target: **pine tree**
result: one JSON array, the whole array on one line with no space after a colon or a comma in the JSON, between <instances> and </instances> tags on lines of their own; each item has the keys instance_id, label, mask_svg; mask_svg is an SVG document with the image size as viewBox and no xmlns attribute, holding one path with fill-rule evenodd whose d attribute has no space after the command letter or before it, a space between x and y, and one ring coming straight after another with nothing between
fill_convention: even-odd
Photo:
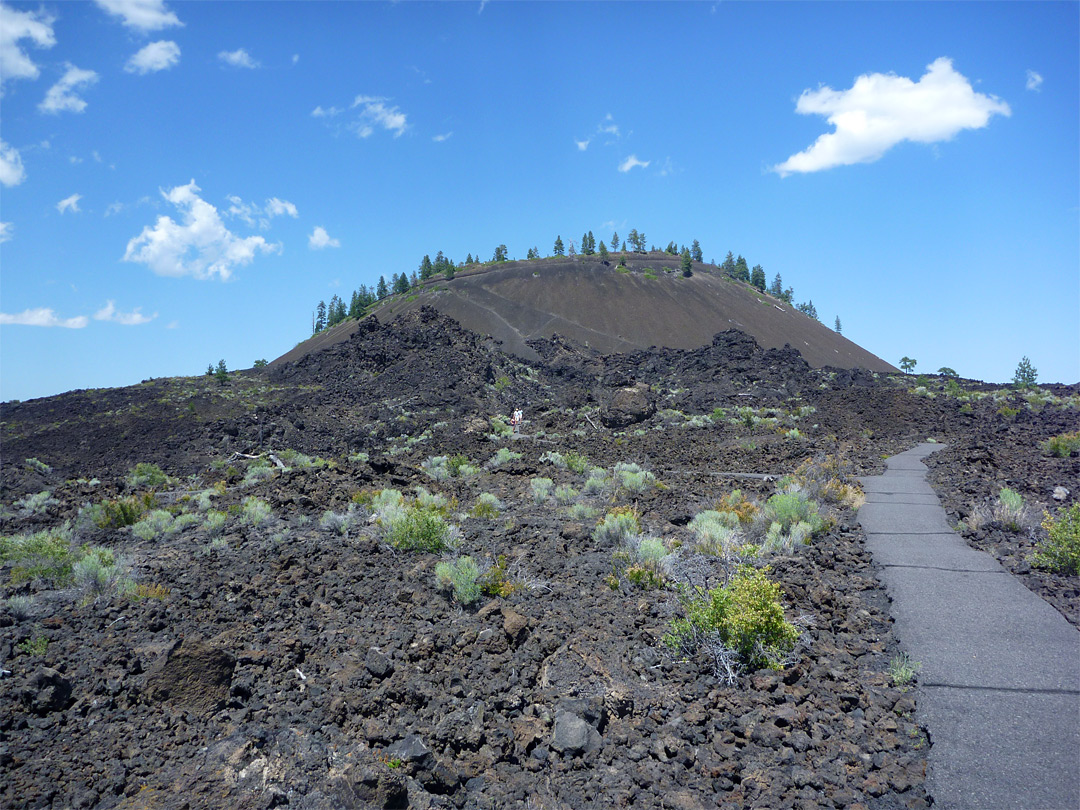
<instances>
[{"instance_id":1,"label":"pine tree","mask_svg":"<svg viewBox=\"0 0 1080 810\"><path fill-rule=\"evenodd\" d=\"M682 275L685 277L690 277L693 275L692 266L692 257L689 249L684 247L681 253L681 265Z\"/></svg>"},{"instance_id":2,"label":"pine tree","mask_svg":"<svg viewBox=\"0 0 1080 810\"><path fill-rule=\"evenodd\" d=\"M317 313L314 328L314 332L322 331L327 325L327 309L324 301L320 301L317 306Z\"/></svg>"},{"instance_id":3,"label":"pine tree","mask_svg":"<svg viewBox=\"0 0 1080 810\"><path fill-rule=\"evenodd\" d=\"M419 272L420 278L425 281L431 277L434 273L433 265L429 256L425 254L420 265Z\"/></svg>"},{"instance_id":4,"label":"pine tree","mask_svg":"<svg viewBox=\"0 0 1080 810\"><path fill-rule=\"evenodd\" d=\"M603 240L601 240L598 247L598 255L601 261L607 262L608 258L608 251L606 246Z\"/></svg>"},{"instance_id":5,"label":"pine tree","mask_svg":"<svg viewBox=\"0 0 1080 810\"><path fill-rule=\"evenodd\" d=\"M220 386L224 386L228 380L228 373L225 361L224 359L220 359L215 371L215 376Z\"/></svg>"},{"instance_id":6,"label":"pine tree","mask_svg":"<svg viewBox=\"0 0 1080 810\"><path fill-rule=\"evenodd\" d=\"M842 333L842 328L841 321L837 315L835 319L834 330L838 333Z\"/></svg>"},{"instance_id":7,"label":"pine tree","mask_svg":"<svg viewBox=\"0 0 1080 810\"><path fill-rule=\"evenodd\" d=\"M1024 356L1018 365L1014 374L1013 382L1016 387L1021 388L1032 388L1036 386L1038 374L1028 357Z\"/></svg>"},{"instance_id":8,"label":"pine tree","mask_svg":"<svg viewBox=\"0 0 1080 810\"><path fill-rule=\"evenodd\" d=\"M564 245L561 239L561 236L557 236L554 244L553 255L556 256L561 256L565 255Z\"/></svg>"},{"instance_id":9,"label":"pine tree","mask_svg":"<svg viewBox=\"0 0 1080 810\"><path fill-rule=\"evenodd\" d=\"M507 261L507 248L504 243L496 247L493 257L493 261L498 262Z\"/></svg>"},{"instance_id":10,"label":"pine tree","mask_svg":"<svg viewBox=\"0 0 1080 810\"><path fill-rule=\"evenodd\" d=\"M735 260L732 252L729 251L721 267L728 276L735 278L735 273L736 269Z\"/></svg>"},{"instance_id":11,"label":"pine tree","mask_svg":"<svg viewBox=\"0 0 1080 810\"><path fill-rule=\"evenodd\" d=\"M746 261L741 255L735 261L733 277L737 280L747 282L751 280L751 274Z\"/></svg>"},{"instance_id":12,"label":"pine tree","mask_svg":"<svg viewBox=\"0 0 1080 810\"><path fill-rule=\"evenodd\" d=\"M568 252L568 257L575 257L577 254L574 241L570 240Z\"/></svg>"},{"instance_id":13,"label":"pine tree","mask_svg":"<svg viewBox=\"0 0 1080 810\"><path fill-rule=\"evenodd\" d=\"M691 258L695 261L701 263L703 262L703 252L699 242L696 238L692 243L691 250L690 248Z\"/></svg>"},{"instance_id":14,"label":"pine tree","mask_svg":"<svg viewBox=\"0 0 1080 810\"><path fill-rule=\"evenodd\" d=\"M783 284L781 276L778 272L774 278L769 288L769 293L778 298L782 297L783 291Z\"/></svg>"},{"instance_id":15,"label":"pine tree","mask_svg":"<svg viewBox=\"0 0 1080 810\"><path fill-rule=\"evenodd\" d=\"M679 255L680 252L673 241L670 241L668 245L665 249L665 252L671 255Z\"/></svg>"},{"instance_id":16,"label":"pine tree","mask_svg":"<svg viewBox=\"0 0 1080 810\"><path fill-rule=\"evenodd\" d=\"M801 312L814 319L819 320L817 311L811 300L798 304L796 308Z\"/></svg>"},{"instance_id":17,"label":"pine tree","mask_svg":"<svg viewBox=\"0 0 1080 810\"><path fill-rule=\"evenodd\" d=\"M409 279L410 289L418 287L420 282L417 271L413 271Z\"/></svg>"},{"instance_id":18,"label":"pine tree","mask_svg":"<svg viewBox=\"0 0 1080 810\"><path fill-rule=\"evenodd\" d=\"M360 298L358 290L352 292L348 313L348 317L353 318L359 318L361 313Z\"/></svg>"},{"instance_id":19,"label":"pine tree","mask_svg":"<svg viewBox=\"0 0 1080 810\"><path fill-rule=\"evenodd\" d=\"M620 239L617 232L613 232L610 242L611 246L611 250L614 252L619 250Z\"/></svg>"},{"instance_id":20,"label":"pine tree","mask_svg":"<svg viewBox=\"0 0 1080 810\"><path fill-rule=\"evenodd\" d=\"M452 262L449 262L446 267L447 268L443 271L445 280L452 280L455 276L455 268Z\"/></svg>"},{"instance_id":21,"label":"pine tree","mask_svg":"<svg viewBox=\"0 0 1080 810\"><path fill-rule=\"evenodd\" d=\"M380 276L376 289L376 295L378 300L381 300L387 297L389 293L389 289L386 280L384 276Z\"/></svg>"},{"instance_id":22,"label":"pine tree","mask_svg":"<svg viewBox=\"0 0 1080 810\"><path fill-rule=\"evenodd\" d=\"M469 265L473 264L473 258L471 253L468 253L465 262L465 264Z\"/></svg>"},{"instance_id":23,"label":"pine tree","mask_svg":"<svg viewBox=\"0 0 1080 810\"><path fill-rule=\"evenodd\" d=\"M755 265L751 274L750 283L761 292L766 292L766 279L764 270L761 265Z\"/></svg>"}]
</instances>

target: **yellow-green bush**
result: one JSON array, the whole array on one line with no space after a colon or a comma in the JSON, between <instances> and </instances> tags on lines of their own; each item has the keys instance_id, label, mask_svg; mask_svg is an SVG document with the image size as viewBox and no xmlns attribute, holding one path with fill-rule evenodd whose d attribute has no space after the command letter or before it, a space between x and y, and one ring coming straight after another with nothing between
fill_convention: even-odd
<instances>
[{"instance_id":1,"label":"yellow-green bush","mask_svg":"<svg viewBox=\"0 0 1080 810\"><path fill-rule=\"evenodd\" d=\"M1042 526L1048 533L1048 538L1041 543L1033 556L1033 564L1037 567L1048 569L1058 573L1075 575L1080 573L1080 504L1073 504L1070 508L1061 510L1056 519L1046 513Z\"/></svg>"}]
</instances>

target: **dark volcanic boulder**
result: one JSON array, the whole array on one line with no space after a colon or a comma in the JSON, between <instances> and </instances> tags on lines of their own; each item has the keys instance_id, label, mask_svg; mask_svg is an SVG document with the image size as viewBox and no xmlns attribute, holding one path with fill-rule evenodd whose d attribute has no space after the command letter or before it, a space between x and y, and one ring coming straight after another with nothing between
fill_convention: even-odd
<instances>
[{"instance_id":1,"label":"dark volcanic boulder","mask_svg":"<svg viewBox=\"0 0 1080 810\"><path fill-rule=\"evenodd\" d=\"M64 709L71 703L72 684L56 670L48 667L42 667L26 679L20 691L21 701L25 708L37 715L43 715Z\"/></svg>"},{"instance_id":2,"label":"dark volcanic boulder","mask_svg":"<svg viewBox=\"0 0 1080 810\"><path fill-rule=\"evenodd\" d=\"M149 667L146 682L146 693L153 702L167 702L177 708L202 714L207 714L221 707L225 702L228 696L236 660L232 655L225 651L198 640L187 639L179 642Z\"/></svg>"},{"instance_id":3,"label":"dark volcanic boulder","mask_svg":"<svg viewBox=\"0 0 1080 810\"><path fill-rule=\"evenodd\" d=\"M652 416L656 411L655 402L647 385L640 383L634 386L621 388L614 393L604 405L601 414L601 420L606 427L617 429L626 427L644 421Z\"/></svg>"}]
</instances>

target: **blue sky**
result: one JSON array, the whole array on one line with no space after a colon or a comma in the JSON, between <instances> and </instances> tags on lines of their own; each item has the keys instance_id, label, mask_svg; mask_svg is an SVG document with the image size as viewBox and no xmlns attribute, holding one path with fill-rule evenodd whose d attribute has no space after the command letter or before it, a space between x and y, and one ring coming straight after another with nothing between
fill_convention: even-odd
<instances>
[{"instance_id":1,"label":"blue sky","mask_svg":"<svg viewBox=\"0 0 1080 810\"><path fill-rule=\"evenodd\" d=\"M417 266L424 253L489 258L501 242L515 258L592 230L599 240L637 228L656 246L700 240L707 260L733 251L794 287L796 301L812 300L826 325L839 315L845 335L894 364L907 354L926 372L948 365L967 377L1006 382L1026 354L1044 381L1080 381L1080 4L1072 3L525 3L178 2L103 0L96 2L3 3L0 33L0 399L27 399L77 388L127 385L149 377L198 374L223 357L231 369L278 356L309 334L314 304Z\"/></svg>"}]
</instances>

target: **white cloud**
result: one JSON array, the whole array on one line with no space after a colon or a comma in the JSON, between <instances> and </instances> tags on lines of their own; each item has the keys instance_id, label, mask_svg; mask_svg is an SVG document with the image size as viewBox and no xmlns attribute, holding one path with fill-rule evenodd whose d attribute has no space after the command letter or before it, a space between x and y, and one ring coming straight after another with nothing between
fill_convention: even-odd
<instances>
[{"instance_id":1,"label":"white cloud","mask_svg":"<svg viewBox=\"0 0 1080 810\"><path fill-rule=\"evenodd\" d=\"M14 227L12 222L0 222L0 243L10 241L13 237L13 233Z\"/></svg>"},{"instance_id":2,"label":"white cloud","mask_svg":"<svg viewBox=\"0 0 1080 810\"><path fill-rule=\"evenodd\" d=\"M92 156L96 163L102 163L102 158L97 150L92 150Z\"/></svg>"},{"instance_id":3,"label":"white cloud","mask_svg":"<svg viewBox=\"0 0 1080 810\"><path fill-rule=\"evenodd\" d=\"M313 232L309 237L309 248L314 250L323 249L327 247L340 247L340 241L335 238L331 238L325 229L320 226L316 226Z\"/></svg>"},{"instance_id":4,"label":"white cloud","mask_svg":"<svg viewBox=\"0 0 1080 810\"><path fill-rule=\"evenodd\" d=\"M26 310L21 313L14 314L0 313L0 325L18 325L80 329L88 325L89 320L85 315L66 319L59 318L51 308L36 308Z\"/></svg>"},{"instance_id":5,"label":"white cloud","mask_svg":"<svg viewBox=\"0 0 1080 810\"><path fill-rule=\"evenodd\" d=\"M66 63L67 70L62 78L49 89L44 99L38 106L39 110L46 113L55 114L65 111L80 113L85 110L87 103L76 95L76 92L97 82L99 76L95 71L79 69L70 63Z\"/></svg>"},{"instance_id":6,"label":"white cloud","mask_svg":"<svg viewBox=\"0 0 1080 810\"><path fill-rule=\"evenodd\" d=\"M19 40L29 40L38 48L51 48L57 43L52 27L54 19L43 11L18 11L0 3L0 84L10 79L19 78L36 79L40 74L40 70L19 46Z\"/></svg>"},{"instance_id":7,"label":"white cloud","mask_svg":"<svg viewBox=\"0 0 1080 810\"><path fill-rule=\"evenodd\" d=\"M298 218L298 211L295 205L290 202L281 200L275 197L267 201L265 210L269 217L287 215L293 218Z\"/></svg>"},{"instance_id":8,"label":"white cloud","mask_svg":"<svg viewBox=\"0 0 1080 810\"><path fill-rule=\"evenodd\" d=\"M80 211L78 204L82 198L81 194L75 193L57 203L56 208L62 214L68 210L77 213Z\"/></svg>"},{"instance_id":9,"label":"white cloud","mask_svg":"<svg viewBox=\"0 0 1080 810\"><path fill-rule=\"evenodd\" d=\"M446 133L440 134L433 136L432 140L435 142L443 142L447 140L453 136L453 132L448 132Z\"/></svg>"},{"instance_id":10,"label":"white cloud","mask_svg":"<svg viewBox=\"0 0 1080 810\"><path fill-rule=\"evenodd\" d=\"M619 134L619 127L614 122L613 117L609 112L598 127L598 132L618 136Z\"/></svg>"},{"instance_id":11,"label":"white cloud","mask_svg":"<svg viewBox=\"0 0 1080 810\"><path fill-rule=\"evenodd\" d=\"M265 207L250 203L245 203L239 196L230 195L226 198L231 204L225 215L237 217L253 228L256 224L263 230L270 228L270 219L276 216L288 215L294 218L298 217L298 211L295 205L290 202L282 200L276 197L267 200Z\"/></svg>"},{"instance_id":12,"label":"white cloud","mask_svg":"<svg viewBox=\"0 0 1080 810\"><path fill-rule=\"evenodd\" d=\"M146 316L141 313L141 307L137 307L130 313L117 312L114 300L108 300L106 306L96 312L92 317L96 320L114 322L123 325L141 325L150 322L158 316L158 312L151 316Z\"/></svg>"},{"instance_id":13,"label":"white cloud","mask_svg":"<svg viewBox=\"0 0 1080 810\"><path fill-rule=\"evenodd\" d=\"M974 92L969 80L954 70L950 58L941 57L929 65L925 74L916 82L901 76L877 73L859 76L849 90L836 91L826 86L803 92L796 105L797 113L824 115L836 131L822 135L810 147L771 169L783 176L796 172L813 172L838 166L877 161L887 150L904 141L930 144L951 139L962 130L984 128L993 114L1011 115L1009 105L996 97Z\"/></svg>"},{"instance_id":14,"label":"white cloud","mask_svg":"<svg viewBox=\"0 0 1080 810\"><path fill-rule=\"evenodd\" d=\"M642 161L637 158L636 155L630 155L618 166L618 171L625 173L636 167L646 168L650 165L651 161Z\"/></svg>"},{"instance_id":15,"label":"white cloud","mask_svg":"<svg viewBox=\"0 0 1080 810\"><path fill-rule=\"evenodd\" d=\"M122 203L117 201L110 204L105 211L104 216L107 217L117 214L123 211L126 206Z\"/></svg>"},{"instance_id":16,"label":"white cloud","mask_svg":"<svg viewBox=\"0 0 1080 810\"><path fill-rule=\"evenodd\" d=\"M331 106L330 108L324 110L321 106L317 106L312 112L311 115L318 118L327 117L334 117L344 111L339 108Z\"/></svg>"},{"instance_id":17,"label":"white cloud","mask_svg":"<svg viewBox=\"0 0 1080 810\"><path fill-rule=\"evenodd\" d=\"M129 59L124 68L126 72L143 75L168 69L176 65L179 61L181 53L179 46L175 42L162 40L148 44L137 52Z\"/></svg>"},{"instance_id":18,"label":"white cloud","mask_svg":"<svg viewBox=\"0 0 1080 810\"><path fill-rule=\"evenodd\" d=\"M73 155L68 158L70 164L75 165L81 164L83 162L83 158Z\"/></svg>"},{"instance_id":19,"label":"white cloud","mask_svg":"<svg viewBox=\"0 0 1080 810\"><path fill-rule=\"evenodd\" d=\"M234 67L252 69L256 68L260 65L243 48L231 52L223 51L219 52L218 57L220 60Z\"/></svg>"},{"instance_id":20,"label":"white cloud","mask_svg":"<svg viewBox=\"0 0 1080 810\"><path fill-rule=\"evenodd\" d=\"M377 126L394 133L395 138L400 136L407 128L407 115L401 112L397 106L387 107L384 98L359 95L354 100L352 107L363 107L358 120L352 123L351 127L359 137L365 138L371 135Z\"/></svg>"},{"instance_id":21,"label":"white cloud","mask_svg":"<svg viewBox=\"0 0 1080 810\"><path fill-rule=\"evenodd\" d=\"M0 139L0 184L7 186L14 186L20 184L25 178L25 173L20 154L16 149Z\"/></svg>"},{"instance_id":22,"label":"white cloud","mask_svg":"<svg viewBox=\"0 0 1080 810\"><path fill-rule=\"evenodd\" d=\"M154 31L173 26L182 26L183 24L172 11L167 10L163 0L96 0L98 6L113 16L121 17L122 23L126 26L144 32Z\"/></svg>"},{"instance_id":23,"label":"white cloud","mask_svg":"<svg viewBox=\"0 0 1080 810\"><path fill-rule=\"evenodd\" d=\"M162 197L181 211L181 224L166 215L159 216L154 226L145 226L142 232L128 243L123 260L145 264L157 275L177 277L191 276L197 279L217 278L227 281L235 268L249 264L257 254L280 252L281 244L268 243L262 236L240 238L226 228L216 208L198 196L199 188L193 179L189 184L161 192Z\"/></svg>"},{"instance_id":24,"label":"white cloud","mask_svg":"<svg viewBox=\"0 0 1080 810\"><path fill-rule=\"evenodd\" d=\"M575 140L575 143L579 151L583 151L587 150L591 139L586 139L581 141Z\"/></svg>"},{"instance_id":25,"label":"white cloud","mask_svg":"<svg viewBox=\"0 0 1080 810\"><path fill-rule=\"evenodd\" d=\"M1026 72L1026 89L1033 91L1040 91L1040 87L1044 80L1041 74L1033 70L1029 69Z\"/></svg>"}]
</instances>

